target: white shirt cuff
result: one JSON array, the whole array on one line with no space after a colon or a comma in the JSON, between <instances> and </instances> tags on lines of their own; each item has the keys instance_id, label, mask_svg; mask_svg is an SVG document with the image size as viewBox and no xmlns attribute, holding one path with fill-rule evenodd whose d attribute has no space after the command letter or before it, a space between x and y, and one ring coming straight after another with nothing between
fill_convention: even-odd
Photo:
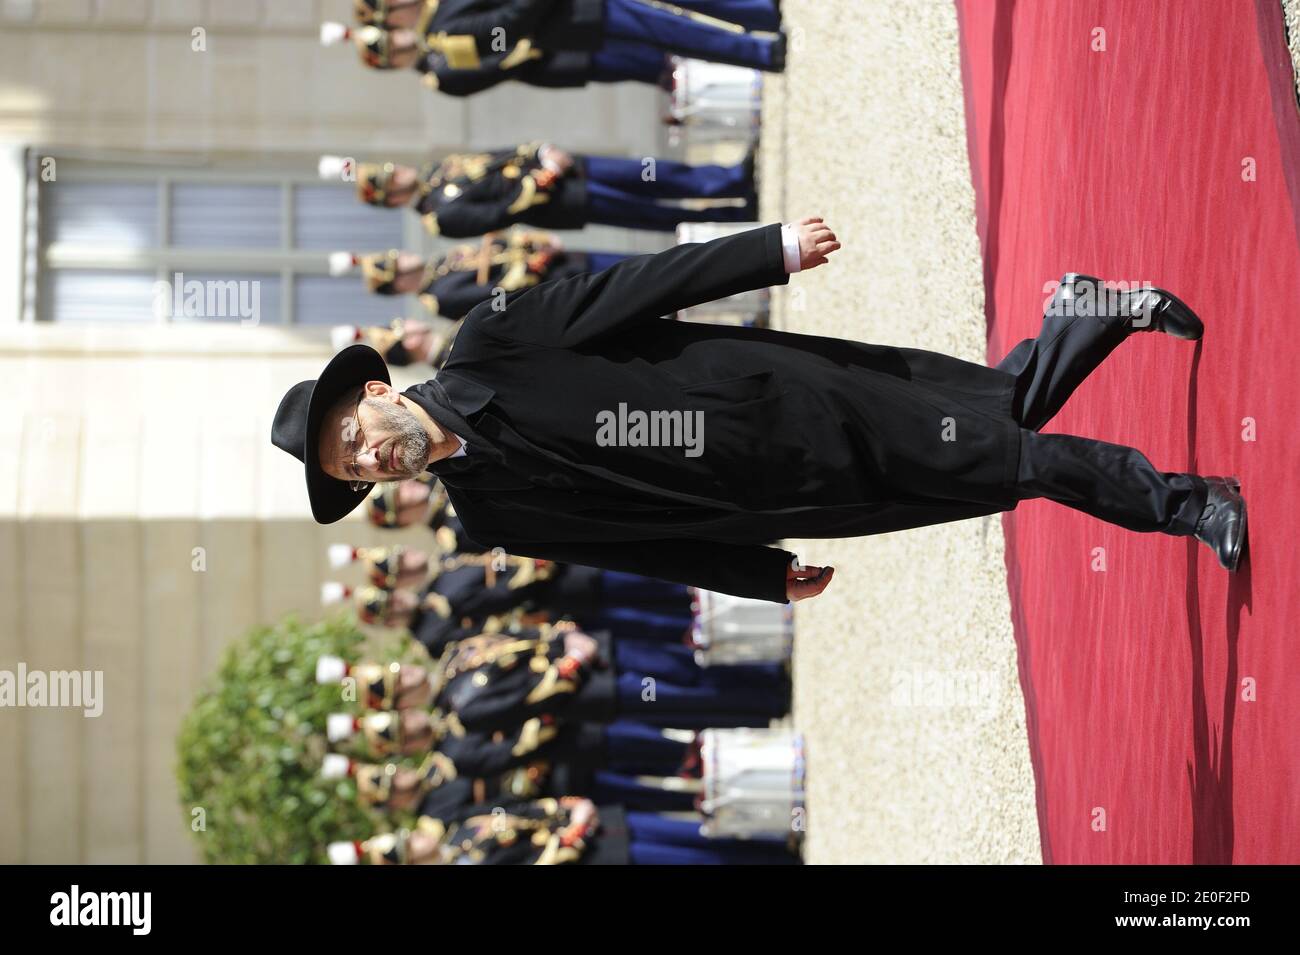
<instances>
[{"instance_id":1,"label":"white shirt cuff","mask_svg":"<svg viewBox=\"0 0 1300 955\"><path fill-rule=\"evenodd\" d=\"M789 274L801 271L801 259L798 234L792 224L784 224L781 229L782 247L785 271Z\"/></svg>"},{"instance_id":2,"label":"white shirt cuff","mask_svg":"<svg viewBox=\"0 0 1300 955\"><path fill-rule=\"evenodd\" d=\"M538 150L539 161L544 168L558 175L563 171L559 163L548 156L544 156L551 144L545 142Z\"/></svg>"}]
</instances>

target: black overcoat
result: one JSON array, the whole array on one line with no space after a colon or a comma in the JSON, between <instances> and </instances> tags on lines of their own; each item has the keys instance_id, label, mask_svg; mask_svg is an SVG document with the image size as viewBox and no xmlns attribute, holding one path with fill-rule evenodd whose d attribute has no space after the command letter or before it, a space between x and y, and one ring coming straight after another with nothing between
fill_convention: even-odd
<instances>
[{"instance_id":1,"label":"black overcoat","mask_svg":"<svg viewBox=\"0 0 1300 955\"><path fill-rule=\"evenodd\" d=\"M740 596L784 602L788 552L763 545L789 537L820 538L873 534L987 514L1013 507L1020 427L1011 412L1015 379L1003 371L926 351L761 329L662 320L678 309L754 288L785 284L780 227L774 226L626 260L604 271L540 285L515 297L499 312L482 306L469 313L439 377L403 393L468 442L469 454L432 463L469 535L506 552L632 572ZM679 430L658 433L669 445L651 446L635 427L630 412L678 412ZM629 424L609 433L611 415ZM689 440L688 419L703 441ZM909 320L904 302L896 318Z\"/></svg>"}]
</instances>

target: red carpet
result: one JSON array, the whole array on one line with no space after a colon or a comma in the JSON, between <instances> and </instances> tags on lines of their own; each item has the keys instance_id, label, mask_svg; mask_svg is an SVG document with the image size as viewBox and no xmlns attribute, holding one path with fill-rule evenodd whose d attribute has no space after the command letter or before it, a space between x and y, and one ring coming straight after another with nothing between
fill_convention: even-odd
<instances>
[{"instance_id":1,"label":"red carpet","mask_svg":"<svg viewBox=\"0 0 1300 955\"><path fill-rule=\"evenodd\" d=\"M1239 475L1249 506L1251 555L1235 578L1220 569L1208 549L1185 538L1134 534L1045 501L1028 502L1005 516L1008 573L1037 791L1044 860L1055 863L1300 863L1300 343L1295 320L1300 283L1300 122L1278 0L1131 0L1054 2L958 0L971 160L983 250L991 363L1039 327L1048 284L1068 270L1167 287L1198 311L1208 329L1198 346L1161 335L1133 335L1081 388L1047 429L1137 446L1161 469Z\"/></svg>"}]
</instances>

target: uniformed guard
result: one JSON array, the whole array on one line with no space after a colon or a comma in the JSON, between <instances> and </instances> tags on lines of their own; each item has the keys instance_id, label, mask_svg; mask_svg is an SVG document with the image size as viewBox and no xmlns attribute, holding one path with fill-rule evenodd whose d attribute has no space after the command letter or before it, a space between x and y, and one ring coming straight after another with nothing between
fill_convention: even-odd
<instances>
[{"instance_id":1,"label":"uniformed guard","mask_svg":"<svg viewBox=\"0 0 1300 955\"><path fill-rule=\"evenodd\" d=\"M605 725L561 721L550 711L531 717L521 725L486 733L466 730L456 713L424 708L418 691L399 697L394 688L398 671L383 666L365 665L354 671L360 680L369 680L365 699L385 706L399 702L402 708L332 713L326 720L326 737L331 746L351 751L351 755L378 760L417 758L419 767L363 763L336 753L326 757L321 770L325 778L355 777L360 799L367 805L396 810L415 809L445 819L445 810L486 798L486 794L506 790L518 797L562 792L609 796L633 808L660 811L691 811L700 788L698 781L677 778L690 764L696 736L693 732L660 729L626 721ZM317 666L322 673L338 673L340 661L325 657ZM477 795L465 788L462 780L472 780Z\"/></svg>"},{"instance_id":2,"label":"uniformed guard","mask_svg":"<svg viewBox=\"0 0 1300 955\"><path fill-rule=\"evenodd\" d=\"M577 671L592 639L561 626L566 659L543 666L537 643L526 632L474 635L446 652L433 670L407 673L401 694L394 689L399 671L391 664L362 663L350 670L337 658L323 657L316 668L323 682L334 682L344 673L353 673L366 689L365 701L383 709L362 714L335 713L326 720L328 740L373 758L424 757L436 750L438 759L421 763L421 770L391 766L383 780L382 798L362 792L368 803L408 810L446 780L469 776L490 779L519 794L530 784L539 792L584 794L637 809L664 811L692 811L700 789L695 733L686 730L657 728L626 719L603 724L579 721L581 717L609 715L607 691L581 687ZM672 715L692 726L734 725L735 714ZM527 779L501 775L526 768ZM513 671L489 676L491 666ZM444 792L437 797L445 807L452 797ZM527 660L527 672L518 666L522 654Z\"/></svg>"},{"instance_id":3,"label":"uniformed guard","mask_svg":"<svg viewBox=\"0 0 1300 955\"><path fill-rule=\"evenodd\" d=\"M428 512L424 519L428 527L434 531L435 540L443 554L466 553L483 553L487 548L468 537L445 488L435 477L430 487L427 500Z\"/></svg>"},{"instance_id":4,"label":"uniformed guard","mask_svg":"<svg viewBox=\"0 0 1300 955\"><path fill-rule=\"evenodd\" d=\"M480 865L611 864L615 865L674 864L798 864L798 858L782 842L762 840L711 839L702 834L698 818L682 818L642 812L627 812L617 805L596 806L592 801L574 796L514 802L486 802L460 810L450 821L421 816L414 828L381 834L364 841L330 843L327 851L332 864L475 864Z\"/></svg>"},{"instance_id":5,"label":"uniformed guard","mask_svg":"<svg viewBox=\"0 0 1300 955\"><path fill-rule=\"evenodd\" d=\"M545 87L576 87L591 82L663 82L664 60L670 54L773 72L784 70L787 43L775 0L680 0L675 5L654 0L462 0L427 0L423 4L359 1L356 5L357 30L330 21L322 25L319 38L324 45L353 41L364 66L384 70L412 68L423 74L427 85L451 95L468 95L509 80Z\"/></svg>"},{"instance_id":6,"label":"uniformed guard","mask_svg":"<svg viewBox=\"0 0 1300 955\"><path fill-rule=\"evenodd\" d=\"M398 627L414 608L413 603L408 602L409 591L403 590L393 591L371 584L355 587L334 581L326 581L320 586L321 604L325 608L334 607L349 602L353 603L359 620L364 624L386 627Z\"/></svg>"},{"instance_id":7,"label":"uniformed guard","mask_svg":"<svg viewBox=\"0 0 1300 955\"><path fill-rule=\"evenodd\" d=\"M366 289L382 296L414 294L429 312L455 321L464 317L476 304L496 298L502 308L510 295L542 282L605 269L628 256L622 253L567 250L558 236L546 231L515 228L504 233L487 235L478 243L457 245L445 254L425 260L417 253L396 250L366 255L343 251L329 255L330 275L343 276L360 269ZM352 326L344 326L350 331L344 338L334 340L337 349L356 341Z\"/></svg>"},{"instance_id":8,"label":"uniformed guard","mask_svg":"<svg viewBox=\"0 0 1300 955\"><path fill-rule=\"evenodd\" d=\"M624 720L609 725L563 722L548 714L530 719L521 726L488 734L466 730L455 715L410 708L402 710L331 714L327 719L327 739L333 746L346 748L369 760L412 758L420 760L418 768L387 764L381 769L350 761L347 774L359 779L384 778L382 789L374 787L361 794L364 801L392 809L410 809L448 780L463 778L487 780L490 786L507 789L517 795L570 793L604 797L638 809L661 811L692 810L701 787L697 779L682 779L696 735L690 731L662 729ZM330 756L326 763L341 779L338 757ZM446 806L448 795L438 797Z\"/></svg>"},{"instance_id":9,"label":"uniformed guard","mask_svg":"<svg viewBox=\"0 0 1300 955\"><path fill-rule=\"evenodd\" d=\"M432 570L436 580L446 577L446 587L424 592L442 594L446 605L459 616L479 618L505 612L518 605L531 607L547 602L557 590L561 581L575 579L562 593L572 592L577 601L594 589L581 572L569 573L571 565L558 565L553 562L514 557L499 551L452 553L431 560L428 554L413 548L355 548L345 544L336 544L329 547L330 563L337 569L360 562L374 585L392 591L410 588L423 582ZM359 594L363 600L373 600L373 595L363 589L354 591L341 584L332 583L322 593L323 602L336 603ZM413 594L409 598L393 601L384 611L393 612L413 608L417 596ZM389 597L405 596L394 593Z\"/></svg>"},{"instance_id":10,"label":"uniformed guard","mask_svg":"<svg viewBox=\"0 0 1300 955\"><path fill-rule=\"evenodd\" d=\"M457 807L501 795L516 799L540 796L550 767L545 761L526 758L511 761L504 769L490 769L477 775L456 764L450 756L437 749L426 752L418 765L406 766L396 762L368 763L337 753L327 753L322 760L321 777L326 780L355 779L358 802L365 806L386 811L417 811L445 818Z\"/></svg>"},{"instance_id":11,"label":"uniformed guard","mask_svg":"<svg viewBox=\"0 0 1300 955\"><path fill-rule=\"evenodd\" d=\"M788 712L789 683L780 668L759 666L709 670L698 668L688 647L619 639L605 631L583 634L571 620L508 631L482 633L451 643L430 673L429 690L434 705L445 712L454 712L467 729L486 732L521 724L536 715L551 714L557 718L608 723L619 717L679 728L747 725L762 726Z\"/></svg>"},{"instance_id":12,"label":"uniformed guard","mask_svg":"<svg viewBox=\"0 0 1300 955\"><path fill-rule=\"evenodd\" d=\"M367 499L367 516L374 526L386 529L398 529L424 523L433 531L440 553L480 553L487 549L467 537L442 484L431 474L426 472L421 476L403 481L375 485Z\"/></svg>"},{"instance_id":13,"label":"uniformed guard","mask_svg":"<svg viewBox=\"0 0 1300 955\"><path fill-rule=\"evenodd\" d=\"M495 617L540 615L541 620L575 617L589 627L611 627L623 638L659 642L683 642L692 624L689 588L667 582L593 568L517 557L498 550L488 552L472 545L468 550L447 552L435 558L413 548L358 548L338 543L329 547L330 561L337 570L354 562L362 563L371 585L353 588L339 582L327 582L322 589L322 603L329 606L352 598L363 622L408 629L435 658L455 635ZM434 575L421 590L418 585L430 571Z\"/></svg>"},{"instance_id":14,"label":"uniformed guard","mask_svg":"<svg viewBox=\"0 0 1300 955\"><path fill-rule=\"evenodd\" d=\"M581 794L641 811L693 811L702 788L699 779L698 736L690 731L657 728L622 719L606 725L567 721L560 707L543 708L518 725L488 731L467 729L457 712L428 708L442 701L444 677L487 653L509 665L509 656L521 648L516 641L493 648L475 639L467 651L440 661L441 671L365 662L349 668L339 657L321 657L316 668L321 682L337 682L343 673L358 681L364 703L380 708L361 713L335 713L326 718L326 736L331 745L353 751L351 755L331 754L325 757L321 773L328 779L354 778L363 804L388 810L414 810L443 819L462 806L504 792L519 798L550 794ZM493 694L501 690L473 673L469 682ZM392 759L418 759L418 765L399 765ZM475 706L475 720L481 720L486 709ZM359 757L389 762L363 762ZM535 703L544 697L534 690Z\"/></svg>"},{"instance_id":15,"label":"uniformed guard","mask_svg":"<svg viewBox=\"0 0 1300 955\"><path fill-rule=\"evenodd\" d=\"M405 756L424 756L436 750L452 761L460 775L483 776L502 772L551 755L548 749L559 741L570 742L567 736L561 741L561 728L553 717L546 715L533 718L507 732L475 733L466 730L456 715L420 708L407 708L400 710L369 711L359 715L337 712L327 717L327 739L333 746L351 745L367 757L378 759ZM596 745L596 737L583 741Z\"/></svg>"},{"instance_id":16,"label":"uniformed guard","mask_svg":"<svg viewBox=\"0 0 1300 955\"><path fill-rule=\"evenodd\" d=\"M439 330L424 320L398 317L387 326L362 326L342 325L332 328L331 342L336 351L357 343L365 343L383 355L388 364L395 367L403 367L415 364L425 364L437 369L445 362L460 325L459 321L446 330Z\"/></svg>"},{"instance_id":17,"label":"uniformed guard","mask_svg":"<svg viewBox=\"0 0 1300 955\"><path fill-rule=\"evenodd\" d=\"M329 563L333 569L341 569L355 563L361 564L372 585L390 591L400 586L412 586L423 582L428 573L428 555L420 550L404 546L359 548L346 544L330 545L327 552Z\"/></svg>"},{"instance_id":18,"label":"uniformed guard","mask_svg":"<svg viewBox=\"0 0 1300 955\"><path fill-rule=\"evenodd\" d=\"M413 829L378 835L362 842L334 842L327 849L333 864L421 864L546 865L578 862L589 849L587 839L596 826L596 814L590 801L575 797L490 804L486 802L466 808L444 820L422 814ZM615 858L609 864L618 864L626 860Z\"/></svg>"},{"instance_id":19,"label":"uniformed guard","mask_svg":"<svg viewBox=\"0 0 1300 955\"><path fill-rule=\"evenodd\" d=\"M550 714L534 717L507 732L481 733L468 731L455 714L415 707L396 710L371 710L358 714L340 712L327 716L326 737L336 747L350 746L369 759L421 757L436 749L452 760L461 775L482 776L501 772L541 759L609 769L627 773L674 775L686 772L698 776L697 735L694 731L659 728L624 719L607 724L562 722Z\"/></svg>"},{"instance_id":20,"label":"uniformed guard","mask_svg":"<svg viewBox=\"0 0 1300 955\"><path fill-rule=\"evenodd\" d=\"M380 528L395 529L425 523L433 530L440 550L444 553L467 552L482 552L486 549L467 536L442 484L430 472L423 472L422 476L402 481L375 485L367 499L367 514L372 524Z\"/></svg>"},{"instance_id":21,"label":"uniformed guard","mask_svg":"<svg viewBox=\"0 0 1300 955\"><path fill-rule=\"evenodd\" d=\"M434 656L465 627L492 617L504 617L516 612L546 620L575 619L589 628L610 629L621 639L654 642L682 643L691 626L688 599L673 593L677 586L663 581L647 581L648 594L644 603L619 596L616 586L607 591L606 584L620 576L599 569L577 565L557 564L546 579L534 581L523 587L512 589L508 578L501 574L490 583L483 572L462 563L469 555L443 558L443 568L428 585L407 623L407 628Z\"/></svg>"},{"instance_id":22,"label":"uniformed guard","mask_svg":"<svg viewBox=\"0 0 1300 955\"><path fill-rule=\"evenodd\" d=\"M373 661L361 661L353 665L335 655L322 655L317 661L315 674L317 683L323 685L341 684L346 680L353 680L358 693L357 702L360 706L374 710L406 709L428 705L432 692L428 668L413 664L404 664L398 661L377 662Z\"/></svg>"},{"instance_id":23,"label":"uniformed guard","mask_svg":"<svg viewBox=\"0 0 1300 955\"><path fill-rule=\"evenodd\" d=\"M533 142L491 152L452 154L421 169L389 162L352 164L345 158L325 156L318 166L323 179L355 181L359 198L372 205L391 207L410 205L420 214L430 234L458 237L480 236L520 223L547 229L578 229L590 223L671 233L682 222L748 222L757 217L753 153L737 165L693 165L669 159L609 157L571 154L551 144ZM685 206L668 202L687 199L700 200L709 204Z\"/></svg>"}]
</instances>

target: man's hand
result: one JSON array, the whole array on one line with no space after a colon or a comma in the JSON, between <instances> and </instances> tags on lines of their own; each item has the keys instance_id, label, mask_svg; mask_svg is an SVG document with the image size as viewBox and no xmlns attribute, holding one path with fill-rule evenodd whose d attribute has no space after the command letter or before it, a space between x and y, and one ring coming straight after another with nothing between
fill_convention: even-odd
<instances>
[{"instance_id":1,"label":"man's hand","mask_svg":"<svg viewBox=\"0 0 1300 955\"><path fill-rule=\"evenodd\" d=\"M583 633L576 631L570 631L564 635L564 641L565 655L575 660L580 664L589 664L594 662L598 649L598 645L595 639Z\"/></svg>"},{"instance_id":2,"label":"man's hand","mask_svg":"<svg viewBox=\"0 0 1300 955\"><path fill-rule=\"evenodd\" d=\"M831 581L834 573L834 567L806 567L793 565L787 569L786 580L786 595L788 600L796 601L820 595Z\"/></svg>"},{"instance_id":3,"label":"man's hand","mask_svg":"<svg viewBox=\"0 0 1300 955\"><path fill-rule=\"evenodd\" d=\"M807 270L825 263L829 255L841 247L835 235L820 217L808 217L799 221L795 226L799 241L801 269Z\"/></svg>"},{"instance_id":4,"label":"man's hand","mask_svg":"<svg viewBox=\"0 0 1300 955\"><path fill-rule=\"evenodd\" d=\"M582 798L569 807L569 817L571 825L582 829L594 828L598 821L598 813L595 805L590 799Z\"/></svg>"},{"instance_id":5,"label":"man's hand","mask_svg":"<svg viewBox=\"0 0 1300 955\"><path fill-rule=\"evenodd\" d=\"M575 162L573 156L567 152L551 144L546 144L539 151L538 159L545 166L558 174L563 174L569 171Z\"/></svg>"}]
</instances>

